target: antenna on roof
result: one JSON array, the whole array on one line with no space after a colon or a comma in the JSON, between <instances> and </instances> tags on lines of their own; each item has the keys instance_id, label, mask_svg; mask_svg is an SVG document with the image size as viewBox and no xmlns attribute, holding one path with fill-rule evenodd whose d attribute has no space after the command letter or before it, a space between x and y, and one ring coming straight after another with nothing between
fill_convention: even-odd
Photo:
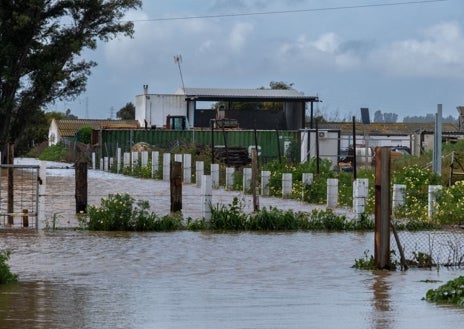
<instances>
[{"instance_id":1,"label":"antenna on roof","mask_svg":"<svg viewBox=\"0 0 464 329\"><path fill-rule=\"evenodd\" d=\"M180 63L182 62L182 55L179 54L174 56L174 61L178 66L181 80L182 84L182 87L185 93L185 89L181 67Z\"/></svg>"}]
</instances>

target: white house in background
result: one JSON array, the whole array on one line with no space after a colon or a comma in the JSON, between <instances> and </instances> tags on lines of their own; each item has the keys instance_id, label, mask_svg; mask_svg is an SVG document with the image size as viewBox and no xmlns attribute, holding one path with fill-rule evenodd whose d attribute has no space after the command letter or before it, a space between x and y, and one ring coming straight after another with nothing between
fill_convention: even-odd
<instances>
[{"instance_id":1,"label":"white house in background","mask_svg":"<svg viewBox=\"0 0 464 329\"><path fill-rule=\"evenodd\" d=\"M59 143L69 144L75 140L76 133L83 127L91 127L95 130L106 129L136 129L140 127L136 120L110 120L76 119L63 119L61 120L53 119L49 127L48 140L49 146Z\"/></svg>"}]
</instances>

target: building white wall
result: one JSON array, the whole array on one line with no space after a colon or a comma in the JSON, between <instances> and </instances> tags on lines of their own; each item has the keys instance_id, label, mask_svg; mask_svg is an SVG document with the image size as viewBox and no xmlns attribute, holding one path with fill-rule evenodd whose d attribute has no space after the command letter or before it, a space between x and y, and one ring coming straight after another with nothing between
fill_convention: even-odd
<instances>
[{"instance_id":1,"label":"building white wall","mask_svg":"<svg viewBox=\"0 0 464 329\"><path fill-rule=\"evenodd\" d=\"M55 119L53 119L50 125L48 135L48 145L51 146L56 144L60 141L61 137L59 134L57 125Z\"/></svg>"},{"instance_id":2,"label":"building white wall","mask_svg":"<svg viewBox=\"0 0 464 329\"><path fill-rule=\"evenodd\" d=\"M340 141L339 141L340 130L318 130L319 152L319 158L323 159L327 159L331 161L334 165L338 165L338 158ZM316 156L316 130L303 130L301 136L301 162L307 161Z\"/></svg>"},{"instance_id":3,"label":"building white wall","mask_svg":"<svg viewBox=\"0 0 464 329\"><path fill-rule=\"evenodd\" d=\"M162 128L166 126L166 120L168 115L175 116L187 116L187 104L184 95L164 94L144 94L136 96L135 105L136 109L135 114L135 119L138 120L141 127L145 127L145 119L147 128L151 128L152 126L156 126L156 128Z\"/></svg>"}]
</instances>

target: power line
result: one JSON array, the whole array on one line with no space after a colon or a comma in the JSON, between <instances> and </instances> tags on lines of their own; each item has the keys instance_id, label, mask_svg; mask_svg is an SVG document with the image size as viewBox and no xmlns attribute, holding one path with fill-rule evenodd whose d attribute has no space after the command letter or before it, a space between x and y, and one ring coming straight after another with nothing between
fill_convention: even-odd
<instances>
[{"instance_id":1,"label":"power line","mask_svg":"<svg viewBox=\"0 0 464 329\"><path fill-rule=\"evenodd\" d=\"M410 5L425 4L449 1L450 0L423 0L419 1L408 1L389 3L369 4L331 7L313 8L307 9L285 10L276 11L256 12L245 13L225 14L208 15L186 16L146 19L130 20L133 22L148 22L167 21L184 20L201 19L224 18L232 17L249 16L269 15L297 13L330 11L341 10L358 9L362 8L385 7L401 6Z\"/></svg>"}]
</instances>

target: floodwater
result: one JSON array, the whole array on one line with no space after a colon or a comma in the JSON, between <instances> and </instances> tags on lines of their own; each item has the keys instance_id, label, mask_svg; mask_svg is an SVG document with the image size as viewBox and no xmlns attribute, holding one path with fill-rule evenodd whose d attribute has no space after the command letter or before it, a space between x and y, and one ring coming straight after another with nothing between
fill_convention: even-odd
<instances>
[{"instance_id":1,"label":"floodwater","mask_svg":"<svg viewBox=\"0 0 464 329\"><path fill-rule=\"evenodd\" d=\"M186 231L171 233L95 233L69 230L48 232L30 231L3 232L0 247L12 249L13 253L9 263L13 271L19 274L20 283L0 286L0 328L271 328L461 328L464 317L464 309L435 305L422 300L426 291L462 274L460 270L410 270L406 272L364 271L351 268L355 258L360 258L366 249L372 249L373 235L350 233L314 233L308 232L264 234L210 234ZM442 282L426 283L428 279Z\"/></svg>"},{"instance_id":2,"label":"floodwater","mask_svg":"<svg viewBox=\"0 0 464 329\"><path fill-rule=\"evenodd\" d=\"M57 230L14 229L0 232L0 249L11 249L10 269L19 275L19 283L0 286L0 328L135 328L277 328L461 328L464 317L464 308L436 305L422 300L426 291L464 274L458 269L409 270L405 272L367 271L353 269L354 260L364 257L364 252L373 253L374 237L372 233L324 233L318 232L216 234L184 231L169 233L115 233ZM98 203L99 197L110 191L135 193L154 202L155 209L161 212L169 210L163 199L168 200L167 183L158 183L101 173L89 173L89 197L91 203ZM73 225L73 185L66 170L49 170L47 180L47 211L60 213L61 226ZM197 211L198 195L194 187L186 187L187 196L184 202L187 214ZM286 200L277 204L282 207L304 207L301 203ZM230 201L231 195L222 190L214 200Z\"/></svg>"}]
</instances>

